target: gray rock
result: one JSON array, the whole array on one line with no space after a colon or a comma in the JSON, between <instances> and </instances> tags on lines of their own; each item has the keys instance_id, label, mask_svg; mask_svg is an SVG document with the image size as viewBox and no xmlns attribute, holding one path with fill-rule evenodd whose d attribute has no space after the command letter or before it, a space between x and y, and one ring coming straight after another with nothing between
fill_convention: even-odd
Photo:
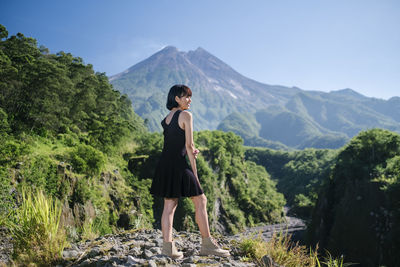
<instances>
[{"instance_id":1,"label":"gray rock","mask_svg":"<svg viewBox=\"0 0 400 267\"><path fill-rule=\"evenodd\" d=\"M261 258L261 262L265 265L262 266L271 267L280 267L282 266L274 262L270 256L266 255Z\"/></svg>"},{"instance_id":2,"label":"gray rock","mask_svg":"<svg viewBox=\"0 0 400 267\"><path fill-rule=\"evenodd\" d=\"M63 251L63 258L67 260L70 260L78 258L80 254L78 251L74 250L65 250L67 251Z\"/></svg>"},{"instance_id":3,"label":"gray rock","mask_svg":"<svg viewBox=\"0 0 400 267\"><path fill-rule=\"evenodd\" d=\"M153 242L144 242L143 246L146 248L150 248L158 246Z\"/></svg>"},{"instance_id":4,"label":"gray rock","mask_svg":"<svg viewBox=\"0 0 400 267\"><path fill-rule=\"evenodd\" d=\"M128 264L136 264L137 262L135 258L130 255L128 255L126 262Z\"/></svg>"},{"instance_id":5,"label":"gray rock","mask_svg":"<svg viewBox=\"0 0 400 267\"><path fill-rule=\"evenodd\" d=\"M197 256L191 256L183 260L183 263L194 263L198 261L199 261L199 257Z\"/></svg>"},{"instance_id":6,"label":"gray rock","mask_svg":"<svg viewBox=\"0 0 400 267\"><path fill-rule=\"evenodd\" d=\"M146 249L144 251L144 255L146 258L147 259L151 258L153 255L153 254L150 250Z\"/></svg>"},{"instance_id":7,"label":"gray rock","mask_svg":"<svg viewBox=\"0 0 400 267\"><path fill-rule=\"evenodd\" d=\"M83 267L86 266L91 266L92 262L90 259L87 259L85 260L81 263L77 266Z\"/></svg>"},{"instance_id":8,"label":"gray rock","mask_svg":"<svg viewBox=\"0 0 400 267\"><path fill-rule=\"evenodd\" d=\"M129 267L130 266L138 264L144 264L145 262L145 260L144 259L136 258L133 257L129 255L127 258L126 263Z\"/></svg>"},{"instance_id":9,"label":"gray rock","mask_svg":"<svg viewBox=\"0 0 400 267\"><path fill-rule=\"evenodd\" d=\"M157 247L154 247L149 249L153 254L161 254L161 248Z\"/></svg>"},{"instance_id":10,"label":"gray rock","mask_svg":"<svg viewBox=\"0 0 400 267\"><path fill-rule=\"evenodd\" d=\"M184 263L183 262L182 267L196 267L196 264L188 263Z\"/></svg>"},{"instance_id":11,"label":"gray rock","mask_svg":"<svg viewBox=\"0 0 400 267\"><path fill-rule=\"evenodd\" d=\"M101 254L101 252L99 248L98 247L94 247L87 255L87 258L93 258Z\"/></svg>"},{"instance_id":12,"label":"gray rock","mask_svg":"<svg viewBox=\"0 0 400 267\"><path fill-rule=\"evenodd\" d=\"M140 247L133 247L128 253L133 255L137 257L141 255L142 253L142 251Z\"/></svg>"},{"instance_id":13,"label":"gray rock","mask_svg":"<svg viewBox=\"0 0 400 267\"><path fill-rule=\"evenodd\" d=\"M120 246L121 250L127 252L125 251L129 251L129 246L125 245L122 245Z\"/></svg>"},{"instance_id":14,"label":"gray rock","mask_svg":"<svg viewBox=\"0 0 400 267\"><path fill-rule=\"evenodd\" d=\"M152 257L152 261L153 259L156 263L160 264L165 265L172 262L172 259L164 255L156 255Z\"/></svg>"},{"instance_id":15,"label":"gray rock","mask_svg":"<svg viewBox=\"0 0 400 267\"><path fill-rule=\"evenodd\" d=\"M153 241L155 241L158 247L162 247L163 243L163 239L161 238L157 238Z\"/></svg>"},{"instance_id":16,"label":"gray rock","mask_svg":"<svg viewBox=\"0 0 400 267\"><path fill-rule=\"evenodd\" d=\"M157 265L154 260L150 260L149 263L148 261L149 267L157 267Z\"/></svg>"}]
</instances>

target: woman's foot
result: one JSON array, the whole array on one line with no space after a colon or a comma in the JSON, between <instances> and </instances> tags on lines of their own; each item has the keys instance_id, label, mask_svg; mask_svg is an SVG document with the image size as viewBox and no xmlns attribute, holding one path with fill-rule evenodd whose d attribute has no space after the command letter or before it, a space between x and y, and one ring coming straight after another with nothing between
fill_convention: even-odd
<instances>
[{"instance_id":1,"label":"woman's foot","mask_svg":"<svg viewBox=\"0 0 400 267\"><path fill-rule=\"evenodd\" d=\"M179 259L183 258L183 254L182 252L178 252L173 241L171 242L166 242L164 241L163 243L162 254L167 256L173 259Z\"/></svg>"},{"instance_id":2,"label":"woman's foot","mask_svg":"<svg viewBox=\"0 0 400 267\"><path fill-rule=\"evenodd\" d=\"M211 237L206 237L208 238L202 238L202 243L199 255L203 256L210 255L214 255L222 257L226 257L230 256L230 254L228 250L221 249L219 246Z\"/></svg>"}]
</instances>

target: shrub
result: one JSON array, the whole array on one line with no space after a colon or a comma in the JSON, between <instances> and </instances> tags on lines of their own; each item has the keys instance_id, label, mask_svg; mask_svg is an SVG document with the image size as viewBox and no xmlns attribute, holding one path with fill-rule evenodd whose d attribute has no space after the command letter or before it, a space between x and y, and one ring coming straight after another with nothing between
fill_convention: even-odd
<instances>
[{"instance_id":1,"label":"shrub","mask_svg":"<svg viewBox=\"0 0 400 267\"><path fill-rule=\"evenodd\" d=\"M91 175L98 175L100 172L106 161L104 154L100 151L88 145L80 144L70 153L71 162L74 168L78 172L83 173Z\"/></svg>"},{"instance_id":2,"label":"shrub","mask_svg":"<svg viewBox=\"0 0 400 267\"><path fill-rule=\"evenodd\" d=\"M24 182L28 185L41 190L44 190L46 194L53 196L60 197L62 196L62 192L60 192L61 182L62 184L61 177L57 173L57 167L54 161L50 157L43 155L39 155L33 157L26 161L24 163L21 173L24 178Z\"/></svg>"},{"instance_id":3,"label":"shrub","mask_svg":"<svg viewBox=\"0 0 400 267\"><path fill-rule=\"evenodd\" d=\"M307 267L305 266L314 267L321 267L321 263L328 267L343 267L353 265L355 263L344 263L343 256L337 259L333 258L327 250L327 255L324 259L324 261L319 261L317 252L310 250L305 246L302 246L297 243L292 243L290 235L280 233L278 234L274 234L268 242L265 242L260 235L256 237L245 238L240 241L238 245L240 251L242 255L251 259L256 262L260 266L266 265L261 260L264 255L269 255L274 262L286 267L300 267L298 266Z\"/></svg>"},{"instance_id":4,"label":"shrub","mask_svg":"<svg viewBox=\"0 0 400 267\"><path fill-rule=\"evenodd\" d=\"M49 265L61 259L63 248L67 245L66 236L63 228L60 224L60 220L62 208L58 200L44 195L43 191L28 192L24 187L21 192L22 198L21 205L10 217L6 224L12 234L14 246L13 257L23 265L32 262L42 265Z\"/></svg>"}]
</instances>

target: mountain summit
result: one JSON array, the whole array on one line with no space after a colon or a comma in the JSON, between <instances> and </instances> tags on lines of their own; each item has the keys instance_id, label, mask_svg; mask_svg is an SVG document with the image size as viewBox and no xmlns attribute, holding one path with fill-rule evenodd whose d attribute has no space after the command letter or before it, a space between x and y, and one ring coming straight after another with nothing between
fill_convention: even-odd
<instances>
[{"instance_id":1,"label":"mountain summit","mask_svg":"<svg viewBox=\"0 0 400 267\"><path fill-rule=\"evenodd\" d=\"M396 97L388 101L364 96L349 88L326 93L317 91L306 91L298 88L264 84L243 76L217 57L200 47L193 51L183 52L172 46L168 46L123 72L108 78L116 89L128 95L132 102L134 109L147 123L148 128L153 131L161 130L160 122L168 112L165 106L168 90L173 84L186 84L193 90L192 108L195 119L194 130L214 129L218 128L225 131L233 131L243 137L247 145L266 146L279 149L289 147L301 149L306 147L329 148L339 147L361 130L378 127L400 132L400 102Z\"/></svg>"}]
</instances>

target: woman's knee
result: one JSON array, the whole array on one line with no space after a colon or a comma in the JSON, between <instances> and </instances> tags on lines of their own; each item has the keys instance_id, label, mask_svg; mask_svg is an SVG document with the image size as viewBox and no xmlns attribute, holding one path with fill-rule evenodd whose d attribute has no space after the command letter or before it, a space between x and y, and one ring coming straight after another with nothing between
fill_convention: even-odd
<instances>
[{"instance_id":1,"label":"woman's knee","mask_svg":"<svg viewBox=\"0 0 400 267\"><path fill-rule=\"evenodd\" d=\"M207 203L207 197L203 194L198 196L197 196L193 198L193 203L194 201L195 206L202 207L206 207Z\"/></svg>"},{"instance_id":2,"label":"woman's knee","mask_svg":"<svg viewBox=\"0 0 400 267\"><path fill-rule=\"evenodd\" d=\"M165 198L164 201L164 210L167 212L174 212L178 204L178 199L169 199Z\"/></svg>"}]
</instances>

